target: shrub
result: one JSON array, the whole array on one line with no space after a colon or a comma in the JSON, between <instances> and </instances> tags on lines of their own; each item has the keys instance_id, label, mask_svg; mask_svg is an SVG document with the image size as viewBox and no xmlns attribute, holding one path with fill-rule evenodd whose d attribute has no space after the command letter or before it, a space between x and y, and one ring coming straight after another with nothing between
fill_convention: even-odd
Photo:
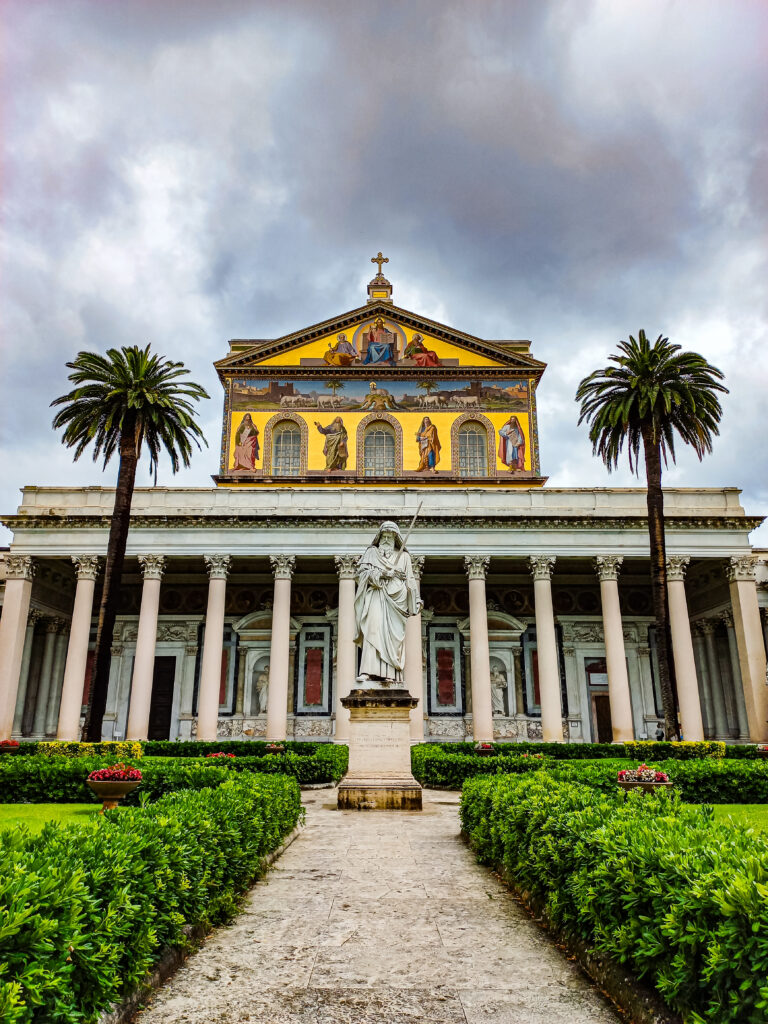
<instances>
[{"instance_id":1,"label":"shrub","mask_svg":"<svg viewBox=\"0 0 768 1024\"><path fill-rule=\"evenodd\" d=\"M730 755L725 752L742 748L726 747L725 743L718 741L692 742L672 742L635 741L622 744L596 743L564 743L544 742L494 743L494 751L501 756L519 756L525 753L539 753L557 760L592 759L626 757L649 761L672 759L696 759L702 757L722 758ZM431 748L440 749L447 753L473 754L476 746L470 743L452 744L427 744Z\"/></svg>"},{"instance_id":2,"label":"shrub","mask_svg":"<svg viewBox=\"0 0 768 1024\"><path fill-rule=\"evenodd\" d=\"M100 1012L141 982L164 946L183 946L185 925L208 926L228 918L236 908L238 895L263 871L263 856L275 849L301 818L300 791L293 778L243 775L207 792L172 794L147 807L108 812L90 825L48 825L35 837L25 829L4 833L0 865L0 904L4 909L0 941L0 1019L6 1024L41 1024L52 1021L68 1024L95 1022Z\"/></svg>"},{"instance_id":3,"label":"shrub","mask_svg":"<svg viewBox=\"0 0 768 1024\"><path fill-rule=\"evenodd\" d=\"M412 747L411 754L412 771L416 779L428 787L437 788L460 789L465 779L481 775L528 771L541 769L550 763L546 758L529 755L494 757L476 755L473 748L470 754L447 752L436 745L424 744Z\"/></svg>"},{"instance_id":4,"label":"shrub","mask_svg":"<svg viewBox=\"0 0 768 1024\"><path fill-rule=\"evenodd\" d=\"M48 756L85 757L105 756L120 760L128 759L133 760L141 758L143 754L142 744L138 741L129 741L106 741L98 743L84 742L52 741L42 741L35 744L32 753Z\"/></svg>"},{"instance_id":5,"label":"shrub","mask_svg":"<svg viewBox=\"0 0 768 1024\"><path fill-rule=\"evenodd\" d=\"M204 756L213 752L233 753L237 756L263 756L267 751L267 742L259 740L248 740L184 741L177 740L173 741L143 741L144 755L159 757L191 757ZM300 755L311 756L321 749L334 746L330 743L288 741L284 745L286 750Z\"/></svg>"},{"instance_id":6,"label":"shrub","mask_svg":"<svg viewBox=\"0 0 768 1024\"><path fill-rule=\"evenodd\" d=\"M348 761L348 749L344 746L329 745L308 758L289 751L279 756L223 758L158 758L144 757L141 762L143 781L141 792L153 799L178 789L203 789L218 785L233 773L285 774L295 777L302 784L325 783L340 779L346 770ZM0 803L89 802L95 798L86 784L87 775L93 770L108 767L111 761L103 758L40 758L6 757L0 760ZM139 795L138 790L126 798L125 803L138 803Z\"/></svg>"},{"instance_id":7,"label":"shrub","mask_svg":"<svg viewBox=\"0 0 768 1024\"><path fill-rule=\"evenodd\" d=\"M654 986L667 1004L693 1023L724 1024L765 1021L768 1002L768 909L765 894L768 875L768 835L728 825L715 825L709 807L687 807L676 797L656 793L653 798L602 794L586 786L556 780L546 772L519 776L509 775L468 780L462 795L461 820L481 861L503 870L516 886L530 894L560 931L582 940L605 957L618 961Z\"/></svg>"}]
</instances>

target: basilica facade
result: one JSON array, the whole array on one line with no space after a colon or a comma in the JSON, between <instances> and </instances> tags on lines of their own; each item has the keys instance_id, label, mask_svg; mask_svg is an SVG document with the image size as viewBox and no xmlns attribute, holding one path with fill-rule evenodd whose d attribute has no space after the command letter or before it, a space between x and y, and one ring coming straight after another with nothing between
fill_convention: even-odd
<instances>
[{"instance_id":1,"label":"basilica facade","mask_svg":"<svg viewBox=\"0 0 768 1024\"><path fill-rule=\"evenodd\" d=\"M536 396L545 368L524 340L485 341L400 308L379 263L363 306L276 340L235 339L216 366L224 394L219 466L210 488L138 488L135 493L112 660L104 738L220 738L347 740L349 719L339 700L354 686L358 656L354 641L355 563L383 519L394 519L407 532L425 609L407 621L405 684L420 703L410 716L413 741L603 741L656 737L662 721L650 585L645 493L641 488L554 488L546 486L539 453ZM5 582L0 630L0 736L76 739L87 698L100 582L114 495L110 488L28 486L17 511L1 518L14 534L0 570ZM768 741L766 667L768 572L748 536L761 520L745 515L736 488L665 490L671 626L683 738Z\"/></svg>"}]
</instances>

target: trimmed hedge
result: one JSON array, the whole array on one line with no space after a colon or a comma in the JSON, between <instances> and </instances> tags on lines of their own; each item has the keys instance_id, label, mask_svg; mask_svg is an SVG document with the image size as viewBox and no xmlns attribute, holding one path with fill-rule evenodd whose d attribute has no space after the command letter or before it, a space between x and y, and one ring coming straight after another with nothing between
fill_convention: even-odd
<instances>
[{"instance_id":1,"label":"trimmed hedge","mask_svg":"<svg viewBox=\"0 0 768 1024\"><path fill-rule=\"evenodd\" d=\"M143 758L140 764L143 780L142 785L127 797L123 803L137 804L142 793L154 800L169 792L184 789L203 789L217 786L235 773L286 774L305 785L339 780L347 769L348 749L342 746L331 746L310 757L304 757L291 753L248 758L218 759ZM95 797L86 784L87 775L94 769L112 763L108 758L22 758L5 756L0 762L0 803L77 803L94 801Z\"/></svg>"},{"instance_id":2,"label":"trimmed hedge","mask_svg":"<svg viewBox=\"0 0 768 1024\"><path fill-rule=\"evenodd\" d=\"M276 849L301 818L300 790L294 778L245 774L227 778L218 788L169 794L151 806L110 812L90 825L48 825L34 837L25 829L3 831L0 867L0 1018L6 1024L91 1024L106 1008L140 984L164 947L185 945L185 925L210 926L232 916L239 896L263 871L265 855Z\"/></svg>"},{"instance_id":3,"label":"trimmed hedge","mask_svg":"<svg viewBox=\"0 0 768 1024\"><path fill-rule=\"evenodd\" d=\"M556 779L578 782L607 793L617 792L616 780L618 769L637 766L637 760L619 759L578 760L569 762L534 756L505 757L472 756L448 753L429 745L412 748L412 769L416 778L426 786L436 788L460 789L466 780L485 775L506 775L542 771ZM653 762L668 773L677 793L684 801L692 803L768 803L768 760L733 760L706 758L686 761L676 760Z\"/></svg>"},{"instance_id":4,"label":"trimmed hedge","mask_svg":"<svg viewBox=\"0 0 768 1024\"><path fill-rule=\"evenodd\" d=\"M256 740L182 741L142 741L145 755L156 757L198 757L217 752L232 753L239 757L243 756L248 757L267 755L267 741ZM287 751L305 756L313 756L318 750L333 747L332 743L286 741L283 745Z\"/></svg>"},{"instance_id":5,"label":"trimmed hedge","mask_svg":"<svg viewBox=\"0 0 768 1024\"><path fill-rule=\"evenodd\" d=\"M560 781L542 772L520 776L509 775L468 780L461 798L461 822L481 861L502 871L521 890L529 894L560 932L583 941L603 956L618 961L655 987L667 1004L692 1024L754 1024L768 1020L768 835L748 829L714 823L711 808L684 806L677 797L603 794L587 786Z\"/></svg>"},{"instance_id":6,"label":"trimmed hedge","mask_svg":"<svg viewBox=\"0 0 768 1024\"><path fill-rule=\"evenodd\" d=\"M543 742L498 743L493 745L494 756L515 756L539 754L558 760L592 759L625 757L642 759L649 762L672 759L690 760L704 757L721 758L728 756L727 751L734 749L747 749L728 747L721 741L685 742L634 741L620 744L596 743L565 743ZM471 743L441 743L427 745L448 753L475 754L475 746ZM757 751L754 745L751 750Z\"/></svg>"}]
</instances>

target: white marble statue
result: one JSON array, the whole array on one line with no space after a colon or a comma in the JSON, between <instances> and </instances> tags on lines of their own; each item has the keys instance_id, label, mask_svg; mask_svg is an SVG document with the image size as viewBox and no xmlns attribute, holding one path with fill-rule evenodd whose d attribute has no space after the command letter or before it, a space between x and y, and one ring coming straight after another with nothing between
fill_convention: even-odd
<instances>
[{"instance_id":1,"label":"white marble statue","mask_svg":"<svg viewBox=\"0 0 768 1024\"><path fill-rule=\"evenodd\" d=\"M411 558L403 543L399 528L394 522L386 521L381 524L374 540L359 560L357 572L357 590L355 599L356 643L362 650L358 683L367 688L372 688L402 684L405 655L404 648L406 620L408 616L418 614L423 606L419 593L419 585L413 573Z\"/></svg>"}]
</instances>

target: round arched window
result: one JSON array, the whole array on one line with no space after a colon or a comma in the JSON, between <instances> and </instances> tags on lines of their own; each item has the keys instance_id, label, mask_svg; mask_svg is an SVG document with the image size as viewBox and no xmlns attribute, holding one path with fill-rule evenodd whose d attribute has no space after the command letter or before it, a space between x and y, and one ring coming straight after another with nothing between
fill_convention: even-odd
<instances>
[{"instance_id":1,"label":"round arched window","mask_svg":"<svg viewBox=\"0 0 768 1024\"><path fill-rule=\"evenodd\" d=\"M273 430L272 451L272 471L275 476L296 476L300 475L301 459L301 432L299 426L291 421L285 421L278 424Z\"/></svg>"},{"instance_id":2,"label":"round arched window","mask_svg":"<svg viewBox=\"0 0 768 1024\"><path fill-rule=\"evenodd\" d=\"M483 477L488 476L487 431L481 423L474 421L468 421L459 428L458 437L459 459L459 474L464 477Z\"/></svg>"},{"instance_id":3,"label":"round arched window","mask_svg":"<svg viewBox=\"0 0 768 1024\"><path fill-rule=\"evenodd\" d=\"M391 477L395 475L395 437L393 428L388 424L382 421L373 422L366 430L363 441L363 458L364 476L372 476Z\"/></svg>"}]
</instances>

